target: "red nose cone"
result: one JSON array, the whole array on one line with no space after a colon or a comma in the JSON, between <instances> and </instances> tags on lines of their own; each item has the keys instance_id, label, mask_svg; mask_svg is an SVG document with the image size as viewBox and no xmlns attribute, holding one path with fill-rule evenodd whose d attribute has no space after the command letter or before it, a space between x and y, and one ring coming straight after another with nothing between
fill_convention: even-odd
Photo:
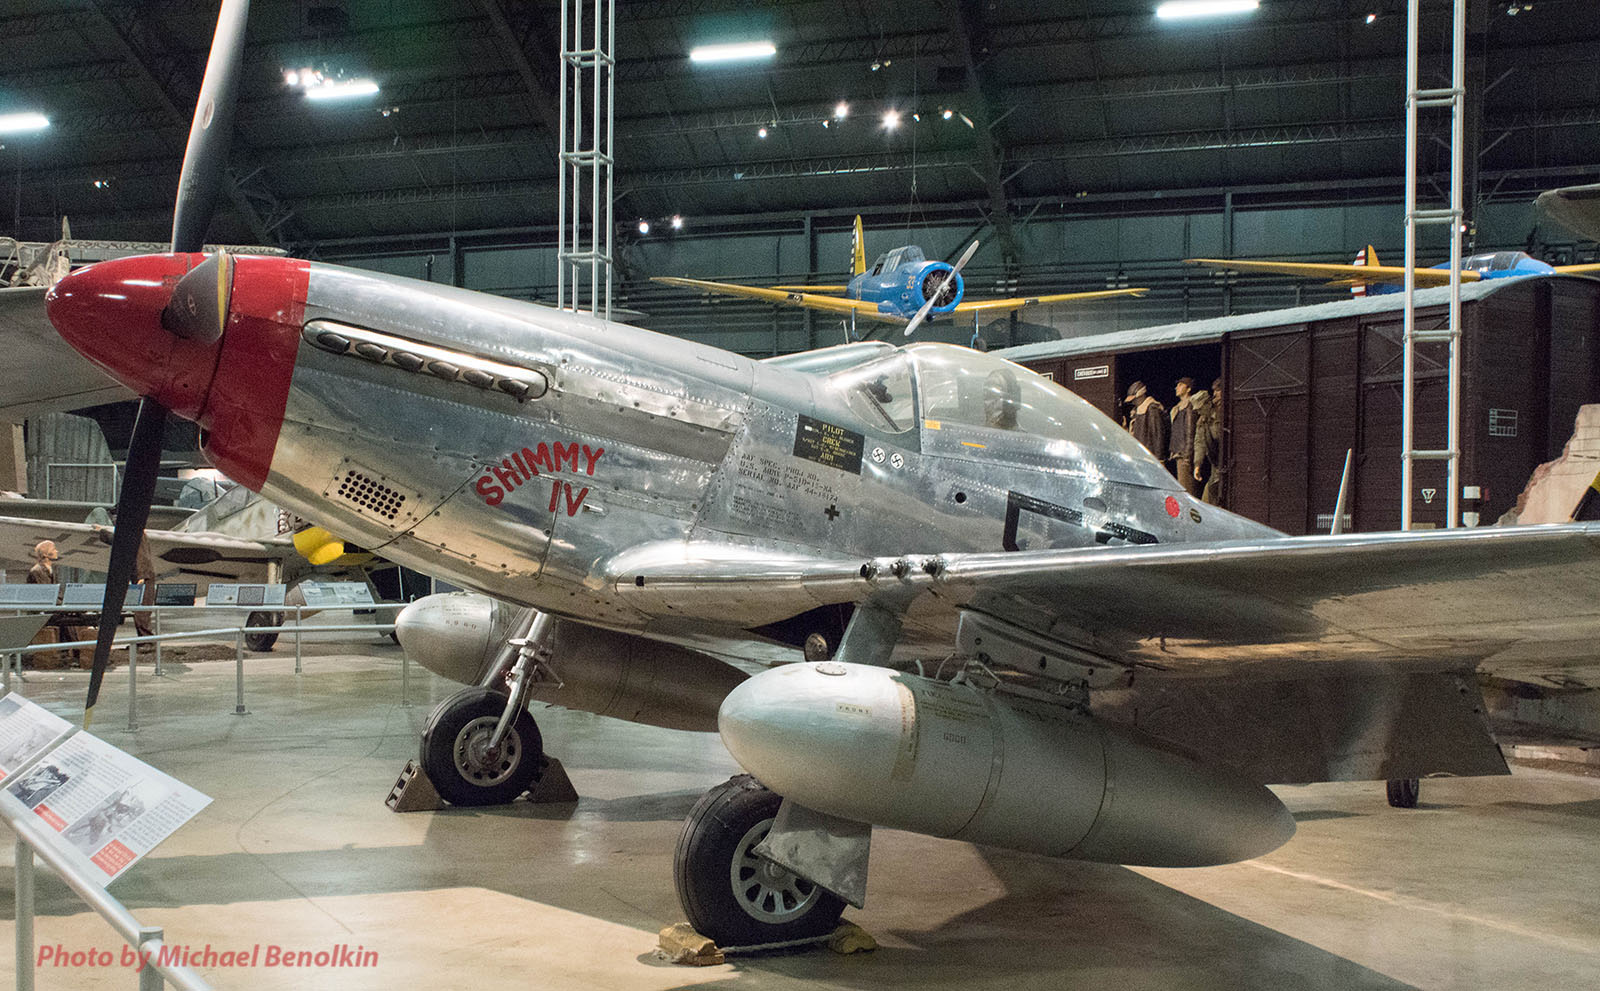
<instances>
[{"instance_id":1,"label":"red nose cone","mask_svg":"<svg viewBox=\"0 0 1600 991\"><path fill-rule=\"evenodd\" d=\"M220 344L184 340L163 328L160 317L178 280L205 257L200 254L168 254L132 257L101 262L65 276L47 295L47 313L59 333L78 351L141 396L150 396L185 418L196 419L204 407L220 354Z\"/></svg>"}]
</instances>

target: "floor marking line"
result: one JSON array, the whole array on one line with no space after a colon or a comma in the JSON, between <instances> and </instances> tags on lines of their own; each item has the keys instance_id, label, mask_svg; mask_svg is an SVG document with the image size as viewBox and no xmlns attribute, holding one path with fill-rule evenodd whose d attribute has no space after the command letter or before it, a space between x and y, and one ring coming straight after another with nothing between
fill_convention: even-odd
<instances>
[{"instance_id":1,"label":"floor marking line","mask_svg":"<svg viewBox=\"0 0 1600 991\"><path fill-rule=\"evenodd\" d=\"M1389 893L1363 888L1333 879L1280 867L1258 861L1249 861L1241 865L1365 897L1399 907L1424 910L1447 918L1468 922L1522 937L1556 945L1568 950L1593 955L1600 954L1600 948L1565 938L1497 920L1444 908L1432 902L1401 894Z\"/></svg>"}]
</instances>

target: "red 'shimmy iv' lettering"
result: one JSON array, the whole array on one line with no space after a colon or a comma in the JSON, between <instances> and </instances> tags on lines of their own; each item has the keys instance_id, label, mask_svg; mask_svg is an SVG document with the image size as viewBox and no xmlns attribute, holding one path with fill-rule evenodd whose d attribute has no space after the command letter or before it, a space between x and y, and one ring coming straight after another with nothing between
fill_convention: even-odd
<instances>
[{"instance_id":1,"label":"red 'shimmy iv' lettering","mask_svg":"<svg viewBox=\"0 0 1600 991\"><path fill-rule=\"evenodd\" d=\"M524 483L543 474L556 474L564 471L574 475L581 473L592 478L605 449L575 442L565 443L541 442L531 447L525 446L501 459L499 464L489 464L475 481L474 490L487 506L497 506ZM575 491L565 482L553 479L548 509L552 513L563 507L569 516L575 515L589 492L587 486Z\"/></svg>"}]
</instances>

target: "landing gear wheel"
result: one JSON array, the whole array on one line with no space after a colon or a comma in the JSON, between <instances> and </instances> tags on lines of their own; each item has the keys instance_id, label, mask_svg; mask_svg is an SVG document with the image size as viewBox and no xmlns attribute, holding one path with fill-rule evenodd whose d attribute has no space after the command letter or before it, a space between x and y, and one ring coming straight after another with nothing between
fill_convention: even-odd
<instances>
[{"instance_id":1,"label":"landing gear wheel","mask_svg":"<svg viewBox=\"0 0 1600 991\"><path fill-rule=\"evenodd\" d=\"M542 765L542 738L534 720L525 709L518 712L500 745L492 749L488 745L506 704L506 696L489 688L472 688L445 699L431 713L421 738L420 762L439 795L455 806L484 806L513 802L535 782Z\"/></svg>"},{"instance_id":2,"label":"landing gear wheel","mask_svg":"<svg viewBox=\"0 0 1600 991\"><path fill-rule=\"evenodd\" d=\"M277 632L267 633L246 633L244 639L245 647L252 652L268 652L272 650L279 636ZM266 627L282 625L282 614L266 612L251 612L246 619L246 627Z\"/></svg>"},{"instance_id":3,"label":"landing gear wheel","mask_svg":"<svg viewBox=\"0 0 1600 991\"><path fill-rule=\"evenodd\" d=\"M674 864L675 882L681 905L694 929L722 946L747 946L804 939L830 933L836 926L845 903L826 890L751 852L769 831L782 799L749 776L741 774L705 794L689 814L676 848Z\"/></svg>"},{"instance_id":4,"label":"landing gear wheel","mask_svg":"<svg viewBox=\"0 0 1600 991\"><path fill-rule=\"evenodd\" d=\"M1392 779L1387 781L1387 798L1390 807L1411 809L1417 806L1420 794L1420 782L1416 777L1407 779Z\"/></svg>"}]
</instances>

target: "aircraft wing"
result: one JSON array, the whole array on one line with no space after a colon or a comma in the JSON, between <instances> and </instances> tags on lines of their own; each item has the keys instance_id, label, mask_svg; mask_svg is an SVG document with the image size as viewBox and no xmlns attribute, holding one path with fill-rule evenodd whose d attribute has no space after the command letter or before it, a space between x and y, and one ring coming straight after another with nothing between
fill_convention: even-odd
<instances>
[{"instance_id":1,"label":"aircraft wing","mask_svg":"<svg viewBox=\"0 0 1600 991\"><path fill-rule=\"evenodd\" d=\"M964 612L982 637L1020 629L1029 662L1050 652L1092 679L1094 712L1266 783L1409 778L1440 774L1506 774L1480 688L1481 680L1558 692L1600 685L1600 596L1600 523L1278 539L1183 546L1154 545L925 556L873 560L761 555L742 549L677 544L621 554L606 571L617 591L670 630L681 615L757 628L820 606L875 603L903 613L898 659L948 655ZM1031 663L996 672L1001 682L1034 672ZM1565 734L1529 735L1530 742L1569 742Z\"/></svg>"},{"instance_id":2,"label":"aircraft wing","mask_svg":"<svg viewBox=\"0 0 1600 991\"><path fill-rule=\"evenodd\" d=\"M1149 290L1145 288L1128 288L1124 289L1103 290L987 300L966 300L956 305L950 313L958 315L1018 309L1028 305L1075 301L1083 301L1128 296L1136 297L1145 295Z\"/></svg>"},{"instance_id":3,"label":"aircraft wing","mask_svg":"<svg viewBox=\"0 0 1600 991\"><path fill-rule=\"evenodd\" d=\"M1187 264L1206 265L1219 269L1246 272L1266 272L1312 278L1328 278L1330 285L1352 285L1365 283L1404 284L1405 266L1339 264L1333 263L1302 263L1194 258L1184 260ZM1414 285L1419 288L1429 288L1449 285L1449 273L1445 270L1430 268L1416 268ZM1460 276L1463 283L1479 281L1482 275L1472 270L1462 270Z\"/></svg>"},{"instance_id":4,"label":"aircraft wing","mask_svg":"<svg viewBox=\"0 0 1600 991\"><path fill-rule=\"evenodd\" d=\"M782 291L789 292L819 293L826 294L842 294L848 290L848 285L779 285L770 288Z\"/></svg>"},{"instance_id":5,"label":"aircraft wing","mask_svg":"<svg viewBox=\"0 0 1600 991\"><path fill-rule=\"evenodd\" d=\"M70 347L57 333L46 317L44 299L47 289L43 287L0 288L0 350L7 358L0 366L0 421L20 422L27 417L46 412L71 410L133 398L133 392L116 382Z\"/></svg>"},{"instance_id":6,"label":"aircraft wing","mask_svg":"<svg viewBox=\"0 0 1600 991\"><path fill-rule=\"evenodd\" d=\"M1600 633L1600 527L1599 523L1289 538L1181 546L1151 545L969 554L912 555L902 559L750 559L743 551L700 547L644 548L615 557L605 570L619 594L648 611L753 618L752 626L793 616L805 607L880 601L905 607L908 625L945 625L958 608L994 616L1126 666L1187 675L1283 678L1346 670L1352 662L1395 670L1481 670L1515 678L1600 663L1594 647Z\"/></svg>"},{"instance_id":7,"label":"aircraft wing","mask_svg":"<svg viewBox=\"0 0 1600 991\"><path fill-rule=\"evenodd\" d=\"M774 288L759 287L675 277L653 277L652 282L762 300L780 305L794 306L847 315L853 313L862 318L903 325L909 321L905 318L880 312L876 303L801 291L786 291Z\"/></svg>"},{"instance_id":8,"label":"aircraft wing","mask_svg":"<svg viewBox=\"0 0 1600 991\"><path fill-rule=\"evenodd\" d=\"M147 529L151 553L160 581L181 577L197 581L203 587L212 581L235 582L265 582L268 562L284 562L296 554L289 536L264 540L243 539L216 533L197 533ZM6 517L0 517L0 568L5 568L11 581L19 581L33 563L28 553L41 540L53 540L61 557L57 565L104 573L110 555L109 528L96 525Z\"/></svg>"},{"instance_id":9,"label":"aircraft wing","mask_svg":"<svg viewBox=\"0 0 1600 991\"><path fill-rule=\"evenodd\" d=\"M1554 266L1555 271L1561 274L1574 275L1583 275L1600 274L1600 262L1559 266Z\"/></svg>"},{"instance_id":10,"label":"aircraft wing","mask_svg":"<svg viewBox=\"0 0 1600 991\"><path fill-rule=\"evenodd\" d=\"M1591 240L1600 240L1600 184L1588 184L1548 190L1539 194L1535 201L1536 207L1546 215L1568 229Z\"/></svg>"}]
</instances>

